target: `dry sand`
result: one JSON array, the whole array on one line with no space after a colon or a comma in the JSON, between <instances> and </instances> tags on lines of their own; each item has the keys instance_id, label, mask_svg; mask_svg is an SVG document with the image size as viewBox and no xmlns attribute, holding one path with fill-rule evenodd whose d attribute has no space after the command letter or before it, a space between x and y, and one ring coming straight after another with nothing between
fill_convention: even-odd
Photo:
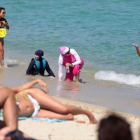
<instances>
[{"instance_id":1,"label":"dry sand","mask_svg":"<svg viewBox=\"0 0 140 140\"><path fill-rule=\"evenodd\" d=\"M84 115L76 115L74 121L58 122L49 123L47 122L41 121L25 120L19 121L19 129L33 137L40 140L85 140L97 140L98 132L98 126L99 122L97 125L89 124L89 122L88 118ZM69 100L56 97L53 97L56 99L65 104L69 104L84 108L90 110L94 115L97 118L98 122L104 117L108 116L111 113L115 113L125 118L131 125L131 129L133 134L134 140L139 140L139 131L140 125L139 120L139 116L132 115L130 114L126 114L119 112L114 111L103 107L98 106L80 102L74 101ZM85 123L77 123L76 120L84 120L87 122Z\"/></svg>"}]
</instances>

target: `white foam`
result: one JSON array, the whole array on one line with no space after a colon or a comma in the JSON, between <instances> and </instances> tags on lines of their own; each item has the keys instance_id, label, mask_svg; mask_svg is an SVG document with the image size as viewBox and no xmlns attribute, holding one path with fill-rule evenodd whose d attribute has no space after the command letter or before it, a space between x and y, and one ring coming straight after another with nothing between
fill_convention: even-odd
<instances>
[{"instance_id":1,"label":"white foam","mask_svg":"<svg viewBox=\"0 0 140 140\"><path fill-rule=\"evenodd\" d=\"M7 68L7 64L5 60L3 62L5 67ZM0 66L1 68L1 64Z\"/></svg>"},{"instance_id":2,"label":"white foam","mask_svg":"<svg viewBox=\"0 0 140 140\"><path fill-rule=\"evenodd\" d=\"M95 79L97 79L111 81L117 82L122 84L133 85L140 85L140 76L138 76L131 74L118 74L114 71L100 71L96 73L95 74Z\"/></svg>"},{"instance_id":3,"label":"white foam","mask_svg":"<svg viewBox=\"0 0 140 140\"><path fill-rule=\"evenodd\" d=\"M11 59L7 57L5 60L6 62L11 64L12 63L17 63L17 60Z\"/></svg>"},{"instance_id":4,"label":"white foam","mask_svg":"<svg viewBox=\"0 0 140 140\"><path fill-rule=\"evenodd\" d=\"M15 63L17 64L17 60L11 59L7 57L5 57L4 62L5 67L9 67L7 66L7 62L9 64L14 64L12 63L16 64ZM0 67L1 67L1 66L0 65Z\"/></svg>"}]
</instances>

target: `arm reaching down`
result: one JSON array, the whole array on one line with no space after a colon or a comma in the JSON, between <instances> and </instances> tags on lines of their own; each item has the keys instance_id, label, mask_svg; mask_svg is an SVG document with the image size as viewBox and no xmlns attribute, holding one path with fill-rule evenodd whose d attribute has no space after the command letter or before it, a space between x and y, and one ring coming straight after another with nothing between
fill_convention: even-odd
<instances>
[{"instance_id":1,"label":"arm reaching down","mask_svg":"<svg viewBox=\"0 0 140 140\"><path fill-rule=\"evenodd\" d=\"M49 76L51 76L55 77L55 76L49 65L47 61L46 62L46 71L48 72Z\"/></svg>"}]
</instances>

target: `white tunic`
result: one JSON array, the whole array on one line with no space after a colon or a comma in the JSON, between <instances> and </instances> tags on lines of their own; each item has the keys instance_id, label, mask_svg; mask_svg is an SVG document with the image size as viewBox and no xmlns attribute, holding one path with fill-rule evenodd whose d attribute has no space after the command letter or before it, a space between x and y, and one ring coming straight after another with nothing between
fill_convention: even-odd
<instances>
[{"instance_id":1,"label":"white tunic","mask_svg":"<svg viewBox=\"0 0 140 140\"><path fill-rule=\"evenodd\" d=\"M62 54L60 54L58 62L59 69L58 72L58 80L61 81L62 81L63 71L64 68L63 63L63 58ZM70 49L70 54L74 55L76 61L72 63L73 66L79 64L81 64L81 60L78 54L74 49Z\"/></svg>"}]
</instances>

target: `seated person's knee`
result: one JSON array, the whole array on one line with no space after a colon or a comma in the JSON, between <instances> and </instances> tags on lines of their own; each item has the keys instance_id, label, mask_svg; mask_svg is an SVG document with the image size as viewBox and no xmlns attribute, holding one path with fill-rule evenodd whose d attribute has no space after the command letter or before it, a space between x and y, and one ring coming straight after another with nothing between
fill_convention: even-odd
<instances>
[{"instance_id":1,"label":"seated person's knee","mask_svg":"<svg viewBox=\"0 0 140 140\"><path fill-rule=\"evenodd\" d=\"M68 120L74 120L74 118L72 114L70 112L68 115Z\"/></svg>"},{"instance_id":2,"label":"seated person's knee","mask_svg":"<svg viewBox=\"0 0 140 140\"><path fill-rule=\"evenodd\" d=\"M64 106L64 107L61 108L61 113L66 114L70 113L69 112L68 108Z\"/></svg>"}]
</instances>

